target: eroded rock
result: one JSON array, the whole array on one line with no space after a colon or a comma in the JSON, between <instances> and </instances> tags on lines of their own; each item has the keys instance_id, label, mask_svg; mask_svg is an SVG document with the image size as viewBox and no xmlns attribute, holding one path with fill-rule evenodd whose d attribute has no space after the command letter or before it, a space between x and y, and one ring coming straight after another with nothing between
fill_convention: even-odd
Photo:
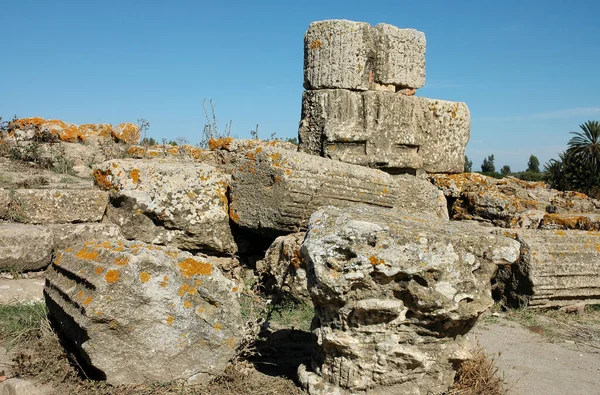
<instances>
[{"instance_id":1,"label":"eroded rock","mask_svg":"<svg viewBox=\"0 0 600 395\"><path fill-rule=\"evenodd\" d=\"M216 375L222 373L227 363L234 353L243 332L237 285L224 277L208 256L196 255L173 248L128 241L123 242L97 241L74 245L56 256L47 272L44 292L49 312L58 329L70 340L85 361L103 373L110 384L128 384L180 380L190 383L206 383Z\"/></svg>"},{"instance_id":2,"label":"eroded rock","mask_svg":"<svg viewBox=\"0 0 600 395\"><path fill-rule=\"evenodd\" d=\"M77 224L60 224L46 225L53 233L53 243L55 251L61 251L75 244L98 239L115 241L124 239L117 225L108 223L81 223Z\"/></svg>"},{"instance_id":3,"label":"eroded rock","mask_svg":"<svg viewBox=\"0 0 600 395\"><path fill-rule=\"evenodd\" d=\"M50 229L40 226L11 223L0 223L0 271L14 271L18 272L43 269L49 264L52 257L53 247L53 233Z\"/></svg>"},{"instance_id":4,"label":"eroded rock","mask_svg":"<svg viewBox=\"0 0 600 395\"><path fill-rule=\"evenodd\" d=\"M464 168L464 152L470 136L470 113L465 103L452 102L386 92L368 91L364 92L329 89L325 90L307 91L303 92L302 117L299 129L300 151L341 161L380 169L392 174L402 173L422 169L431 173L461 173Z\"/></svg>"},{"instance_id":5,"label":"eroded rock","mask_svg":"<svg viewBox=\"0 0 600 395\"><path fill-rule=\"evenodd\" d=\"M125 159L104 162L93 167L97 185L111 191L111 205L107 211L108 219L120 226L123 234L127 238L157 244L168 244L175 247L191 250L208 250L220 253L235 253L236 247L229 224L227 191L230 177L209 165L201 163L174 161L166 159L143 160Z\"/></svg>"},{"instance_id":6,"label":"eroded rock","mask_svg":"<svg viewBox=\"0 0 600 395\"><path fill-rule=\"evenodd\" d=\"M460 223L443 221L421 216L393 215L388 211L372 207L333 208L325 206L312 216L301 251L307 266L308 287L319 323L314 331L318 340L318 351L314 354L311 367L300 368L300 381L311 394L346 394L366 391L370 394L418 394L445 392L453 381L455 365L469 357L468 346L462 336L470 330L481 313L492 305L490 280L497 266L515 262L519 256L519 243L509 238L493 235L482 227Z\"/></svg>"}]
</instances>

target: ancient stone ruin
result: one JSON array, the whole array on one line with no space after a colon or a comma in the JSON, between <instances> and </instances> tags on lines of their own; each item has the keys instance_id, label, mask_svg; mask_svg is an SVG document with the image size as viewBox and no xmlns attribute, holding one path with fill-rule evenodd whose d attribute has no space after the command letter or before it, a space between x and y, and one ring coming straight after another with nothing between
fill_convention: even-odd
<instances>
[{"instance_id":1,"label":"ancient stone ruin","mask_svg":"<svg viewBox=\"0 0 600 395\"><path fill-rule=\"evenodd\" d=\"M557 192L540 183L529 183L510 178L496 180L477 174L462 174L465 148L470 134L470 112L465 104L416 96L425 81L425 35L415 30L340 20L312 22L305 36L304 88L298 147L290 143L222 138L209 141L209 150L191 146L139 146L140 132L136 125L80 125L31 117L13 122L7 134L0 136L0 145L25 147L32 143L52 163L57 144L62 158L74 164L75 174L68 184L51 172L32 175L24 171L0 186L0 271L46 270L45 298L54 326L78 353L82 366L113 384L176 380L191 384L206 383L223 372L243 340L245 323L238 297L248 289L243 276L247 272L267 290L314 305L312 357L298 368L298 381L309 394L423 394L444 392L452 384L457 366L471 356L464 336L495 300L505 305L537 308L600 302L600 203L581 194ZM14 163L0 157L0 168L9 173Z\"/></svg>"}]
</instances>

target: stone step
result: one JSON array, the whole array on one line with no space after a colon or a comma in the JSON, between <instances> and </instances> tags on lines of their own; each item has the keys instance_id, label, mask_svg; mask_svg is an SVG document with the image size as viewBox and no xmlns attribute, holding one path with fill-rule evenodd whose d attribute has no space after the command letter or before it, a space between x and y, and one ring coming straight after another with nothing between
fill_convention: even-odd
<instances>
[{"instance_id":1,"label":"stone step","mask_svg":"<svg viewBox=\"0 0 600 395\"><path fill-rule=\"evenodd\" d=\"M42 274L40 276L33 278L22 278L12 279L0 277L0 304L26 303L39 302L43 301L43 289L45 281Z\"/></svg>"}]
</instances>

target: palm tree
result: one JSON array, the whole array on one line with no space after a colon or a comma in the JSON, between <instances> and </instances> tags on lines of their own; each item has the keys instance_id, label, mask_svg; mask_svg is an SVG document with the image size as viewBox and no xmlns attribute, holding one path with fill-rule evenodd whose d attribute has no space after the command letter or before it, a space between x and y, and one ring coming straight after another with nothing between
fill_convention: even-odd
<instances>
[{"instance_id":1,"label":"palm tree","mask_svg":"<svg viewBox=\"0 0 600 395\"><path fill-rule=\"evenodd\" d=\"M571 132L575 137L571 138L568 143L569 149L568 148L569 153L580 159L585 163L589 164L593 169L597 169L600 164L600 121L588 121L581 125L582 132Z\"/></svg>"}]
</instances>

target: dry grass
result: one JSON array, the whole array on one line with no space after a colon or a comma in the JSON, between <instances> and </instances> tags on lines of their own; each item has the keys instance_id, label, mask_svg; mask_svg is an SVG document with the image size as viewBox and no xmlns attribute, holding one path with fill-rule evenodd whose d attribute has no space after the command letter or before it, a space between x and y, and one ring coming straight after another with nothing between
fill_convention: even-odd
<instances>
[{"instance_id":1,"label":"dry grass","mask_svg":"<svg viewBox=\"0 0 600 395\"><path fill-rule=\"evenodd\" d=\"M461 364L456 374L455 383L446 395L505 395L507 391L504 380L498 376L498 369L495 364L497 358L490 358L482 348L479 347L473 351L473 357Z\"/></svg>"}]
</instances>

